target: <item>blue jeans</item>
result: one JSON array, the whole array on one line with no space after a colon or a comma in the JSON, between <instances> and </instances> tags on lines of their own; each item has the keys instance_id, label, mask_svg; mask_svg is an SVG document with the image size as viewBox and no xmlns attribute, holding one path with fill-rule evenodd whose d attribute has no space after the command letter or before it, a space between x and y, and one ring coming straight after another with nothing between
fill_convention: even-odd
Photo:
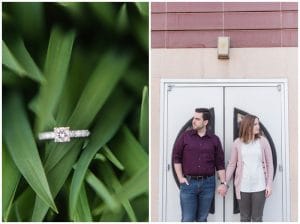
<instances>
[{"instance_id":1,"label":"blue jeans","mask_svg":"<svg viewBox=\"0 0 300 224\"><path fill-rule=\"evenodd\" d=\"M196 180L187 178L189 185L185 184L180 184L180 199L182 215L182 222L188 222L199 221L206 222L209 211L211 204L215 191L215 176L212 176L205 179Z\"/></svg>"}]
</instances>

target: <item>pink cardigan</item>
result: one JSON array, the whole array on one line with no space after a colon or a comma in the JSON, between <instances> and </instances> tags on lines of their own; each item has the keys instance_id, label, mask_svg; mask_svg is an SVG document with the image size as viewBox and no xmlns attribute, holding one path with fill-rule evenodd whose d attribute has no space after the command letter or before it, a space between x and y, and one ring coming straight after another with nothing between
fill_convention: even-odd
<instances>
[{"instance_id":1,"label":"pink cardigan","mask_svg":"<svg viewBox=\"0 0 300 224\"><path fill-rule=\"evenodd\" d=\"M226 181L228 184L230 180L235 170L236 170L235 177L234 185L235 185L237 199L241 199L240 192L241 181L243 172L243 162L241 152L241 146L242 142L238 137L234 142L232 147L231 156L229 163L226 170ZM270 145L268 141L265 137L261 136L259 139L260 145L261 143L262 155L262 160L265 177L266 183L266 187L272 187L273 171L274 173L273 168L272 153Z\"/></svg>"}]
</instances>

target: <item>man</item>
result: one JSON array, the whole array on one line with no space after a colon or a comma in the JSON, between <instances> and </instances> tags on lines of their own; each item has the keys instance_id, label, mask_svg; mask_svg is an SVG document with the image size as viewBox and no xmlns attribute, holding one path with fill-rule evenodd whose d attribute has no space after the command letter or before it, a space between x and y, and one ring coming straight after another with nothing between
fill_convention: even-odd
<instances>
[{"instance_id":1,"label":"man","mask_svg":"<svg viewBox=\"0 0 300 224\"><path fill-rule=\"evenodd\" d=\"M224 154L219 138L215 135L207 130L206 128L210 119L210 114L208 109L202 108L197 108L192 121L193 129L185 132L179 137L175 144L173 152L173 160L175 169L180 185L180 200L183 222L202 221L207 221L207 218L215 190L215 171L216 169L220 180L220 185L218 188L218 193L224 196L227 190L225 179Z\"/></svg>"}]
</instances>

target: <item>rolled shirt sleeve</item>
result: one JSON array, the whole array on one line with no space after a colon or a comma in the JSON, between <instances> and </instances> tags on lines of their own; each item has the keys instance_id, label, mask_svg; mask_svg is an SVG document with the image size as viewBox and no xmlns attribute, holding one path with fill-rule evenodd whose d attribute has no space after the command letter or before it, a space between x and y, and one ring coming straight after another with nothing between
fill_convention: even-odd
<instances>
[{"instance_id":1,"label":"rolled shirt sleeve","mask_svg":"<svg viewBox=\"0 0 300 224\"><path fill-rule=\"evenodd\" d=\"M225 168L224 155L224 151L223 151L221 143L218 137L216 137L216 144L215 148L216 146L215 157L216 168L217 172L219 170L224 170Z\"/></svg>"},{"instance_id":2,"label":"rolled shirt sleeve","mask_svg":"<svg viewBox=\"0 0 300 224\"><path fill-rule=\"evenodd\" d=\"M186 133L182 133L176 141L173 149L173 156L172 154L173 159L173 163L181 163L182 165L183 155L184 139L184 134Z\"/></svg>"}]
</instances>

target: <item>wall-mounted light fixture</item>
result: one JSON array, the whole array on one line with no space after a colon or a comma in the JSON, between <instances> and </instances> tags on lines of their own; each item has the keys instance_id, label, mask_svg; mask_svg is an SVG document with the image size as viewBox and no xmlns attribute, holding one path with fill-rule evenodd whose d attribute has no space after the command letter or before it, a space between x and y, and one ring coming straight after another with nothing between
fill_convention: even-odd
<instances>
[{"instance_id":1,"label":"wall-mounted light fixture","mask_svg":"<svg viewBox=\"0 0 300 224\"><path fill-rule=\"evenodd\" d=\"M223 37L218 37L218 59L229 59L229 55L230 41L230 37L229 37L221 36Z\"/></svg>"}]
</instances>

